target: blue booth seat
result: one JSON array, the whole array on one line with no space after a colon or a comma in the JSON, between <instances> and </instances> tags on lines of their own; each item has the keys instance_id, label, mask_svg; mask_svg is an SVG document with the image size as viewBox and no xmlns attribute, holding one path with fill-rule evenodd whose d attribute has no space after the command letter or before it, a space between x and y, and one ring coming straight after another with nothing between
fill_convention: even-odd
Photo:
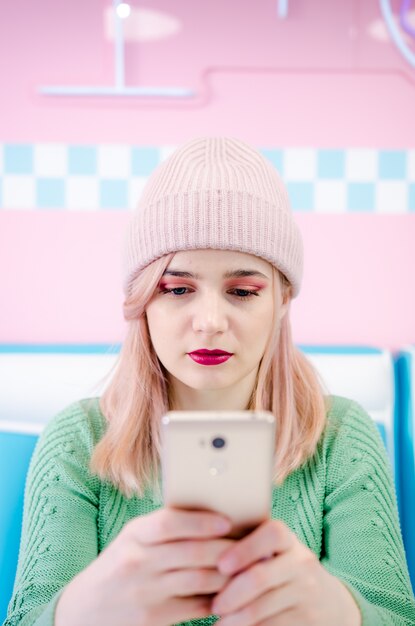
<instances>
[{"instance_id":1,"label":"blue booth seat","mask_svg":"<svg viewBox=\"0 0 415 626\"><path fill-rule=\"evenodd\" d=\"M1 579L0 590L0 624L5 620L8 603L11 597L18 557L21 529L25 481L30 460L38 437L37 435L18 432L8 432L0 431L0 564Z\"/></svg>"},{"instance_id":2,"label":"blue booth seat","mask_svg":"<svg viewBox=\"0 0 415 626\"><path fill-rule=\"evenodd\" d=\"M399 416L397 434L399 454L399 476L401 500L400 505L401 526L404 539L412 585L415 590L415 347L409 347L397 355L395 367L396 371L397 396L398 400L397 411Z\"/></svg>"}]
</instances>

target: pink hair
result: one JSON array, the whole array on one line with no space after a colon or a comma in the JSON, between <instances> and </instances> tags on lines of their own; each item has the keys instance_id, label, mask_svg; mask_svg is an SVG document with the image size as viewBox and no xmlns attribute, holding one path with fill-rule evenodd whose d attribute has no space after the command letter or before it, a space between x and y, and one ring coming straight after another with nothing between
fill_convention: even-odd
<instances>
[{"instance_id":1,"label":"pink hair","mask_svg":"<svg viewBox=\"0 0 415 626\"><path fill-rule=\"evenodd\" d=\"M128 497L135 494L142 496L148 486L160 497L159 481L160 467L160 421L163 414L169 410L169 392L165 370L159 361L150 341L145 310L164 272L175 253L170 253L153 262L139 273L130 284L130 291L124 303L124 317L128 324L127 334L114 367L115 373L100 399L100 408L108 423L105 434L94 449L90 464L90 469L102 479L109 481ZM275 301L274 312L280 310L281 304L287 302L287 310L280 324L274 323L272 333L259 367L256 382L247 409L270 410L277 420L275 483L280 485L287 475L313 455L325 425L329 398L324 392L324 386L312 364L293 344L289 316L291 286L283 274L273 267Z\"/></svg>"}]
</instances>

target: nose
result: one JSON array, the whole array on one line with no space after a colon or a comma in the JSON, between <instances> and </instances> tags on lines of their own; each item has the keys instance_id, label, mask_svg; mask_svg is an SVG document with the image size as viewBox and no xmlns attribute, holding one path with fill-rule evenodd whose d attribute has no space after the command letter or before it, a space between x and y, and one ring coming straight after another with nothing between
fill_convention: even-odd
<instances>
[{"instance_id":1,"label":"nose","mask_svg":"<svg viewBox=\"0 0 415 626\"><path fill-rule=\"evenodd\" d=\"M212 334L219 332L225 332L228 327L228 321L226 311L226 305L220 295L216 294L209 290L202 298L202 296L194 303L195 307L193 313L192 325L195 332L202 332Z\"/></svg>"}]
</instances>

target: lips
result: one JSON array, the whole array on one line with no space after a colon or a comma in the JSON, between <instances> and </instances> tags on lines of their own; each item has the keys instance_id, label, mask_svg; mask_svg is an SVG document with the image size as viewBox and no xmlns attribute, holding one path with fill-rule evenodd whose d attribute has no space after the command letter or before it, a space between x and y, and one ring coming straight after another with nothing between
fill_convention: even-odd
<instances>
[{"instance_id":1,"label":"lips","mask_svg":"<svg viewBox=\"0 0 415 626\"><path fill-rule=\"evenodd\" d=\"M190 352L189 354L203 355L216 356L230 356L233 354L231 353L217 349L212 350L204 349L198 349L198 350Z\"/></svg>"},{"instance_id":2,"label":"lips","mask_svg":"<svg viewBox=\"0 0 415 626\"><path fill-rule=\"evenodd\" d=\"M200 365L207 366L221 365L230 359L234 354L219 350L213 350L201 349L196 351L189 353L189 357L195 362Z\"/></svg>"}]
</instances>

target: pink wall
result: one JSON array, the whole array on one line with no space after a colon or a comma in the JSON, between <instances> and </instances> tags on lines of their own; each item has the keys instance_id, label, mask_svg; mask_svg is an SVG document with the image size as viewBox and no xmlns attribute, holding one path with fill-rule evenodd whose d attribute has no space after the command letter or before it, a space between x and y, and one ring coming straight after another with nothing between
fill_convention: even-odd
<instances>
[{"instance_id":1,"label":"pink wall","mask_svg":"<svg viewBox=\"0 0 415 626\"><path fill-rule=\"evenodd\" d=\"M254 3L249 0L174 0L149 0L144 8L171 13L182 25L177 33L165 39L127 43L126 67L128 84L193 87L198 94L190 100L75 98L45 97L36 92L37 86L48 84L112 84L112 43L105 38L105 11L111 3L100 0L38 0L34 3L18 0L5 6L0 26L0 55L3 79L0 85L0 142L26 142L61 141L69 143L123 142L140 145L175 145L195 136L218 134L234 135L259 147L333 147L414 148L415 69L403 60L391 41L371 38L370 31L383 32L378 0L290 2L287 20L277 20L275 0ZM129 215L114 211L89 212L0 211L0 275L2 302L0 313L0 342L118 342L123 334L120 252L122 233ZM396 349L415 340L415 302L412 273L415 257L415 215L328 215L295 214L305 238L306 266L303 290L293 305L294 340L304 343L363 343Z\"/></svg>"},{"instance_id":2,"label":"pink wall","mask_svg":"<svg viewBox=\"0 0 415 626\"><path fill-rule=\"evenodd\" d=\"M197 96L192 100L87 99L48 97L37 94L37 87L44 85L113 84L112 42L106 39L104 12L111 4L110 0L38 0L32 4L24 0L16 0L4 7L0 24L0 53L3 78L0 88L1 99L0 138L4 141L58 141L79 142L176 143L204 133L222 133L235 134L263 147L281 145L336 146L406 147L414 144L415 130L413 119L415 72L390 42L383 42L368 36L368 29L381 18L378 0L322 0L289 2L289 18L280 21L276 15L276 0L263 0L254 4L251 0L151 0L132 4L174 15L182 23L178 34L159 40L127 43L126 76L128 84L178 86L194 89Z\"/></svg>"}]
</instances>

